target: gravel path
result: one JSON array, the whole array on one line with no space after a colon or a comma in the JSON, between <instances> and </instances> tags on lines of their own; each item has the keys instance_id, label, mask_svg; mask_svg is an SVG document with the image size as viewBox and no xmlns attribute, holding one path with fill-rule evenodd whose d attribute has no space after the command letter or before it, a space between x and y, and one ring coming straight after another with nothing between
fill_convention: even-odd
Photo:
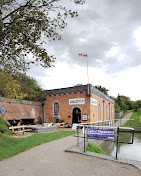
<instances>
[{"instance_id":1,"label":"gravel path","mask_svg":"<svg viewBox=\"0 0 141 176\"><path fill-rule=\"evenodd\" d=\"M69 136L64 138L47 143L41 145L33 148L25 152L19 154L11 158L0 161L0 176L46 176L44 175L51 176L114 176L130 176L128 175L135 176L141 176L141 171L138 169L130 165L118 163L113 161L100 159L95 157L83 155L75 153L65 152L65 148L66 149L76 144L77 139L72 136Z\"/></svg>"}]
</instances>

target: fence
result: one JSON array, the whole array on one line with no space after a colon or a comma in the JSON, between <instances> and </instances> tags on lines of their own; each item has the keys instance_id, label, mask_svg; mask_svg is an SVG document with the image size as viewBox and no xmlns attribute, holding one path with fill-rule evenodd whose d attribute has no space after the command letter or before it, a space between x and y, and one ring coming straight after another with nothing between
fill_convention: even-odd
<instances>
[{"instance_id":1,"label":"fence","mask_svg":"<svg viewBox=\"0 0 141 176\"><path fill-rule=\"evenodd\" d=\"M78 124L77 127L77 134L73 136L77 137L77 146L79 146L79 138L84 138L84 152L86 152L86 140L88 141L89 137L91 139L103 140L104 141L116 142L116 158L117 160L118 149L118 145L119 143L128 144L133 144L134 140L134 129L132 128L124 127L120 127L104 126L96 126L92 124ZM132 137L131 142L121 141L119 141L120 132L122 129L122 132L127 132L127 131L132 133ZM82 135L81 137L79 132L80 128L84 128L82 130ZM87 133L87 137L86 135ZM115 138L116 136L116 140Z\"/></svg>"}]
</instances>

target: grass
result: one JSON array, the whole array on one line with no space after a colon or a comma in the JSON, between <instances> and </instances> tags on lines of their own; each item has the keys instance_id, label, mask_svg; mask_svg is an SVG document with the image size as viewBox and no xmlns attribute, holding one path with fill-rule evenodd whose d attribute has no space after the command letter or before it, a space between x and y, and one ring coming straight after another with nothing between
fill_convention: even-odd
<instances>
[{"instance_id":1,"label":"grass","mask_svg":"<svg viewBox=\"0 0 141 176\"><path fill-rule=\"evenodd\" d=\"M1 116L0 119L0 131L1 133L10 135L11 133L11 132L8 127L7 123Z\"/></svg>"},{"instance_id":2,"label":"grass","mask_svg":"<svg viewBox=\"0 0 141 176\"><path fill-rule=\"evenodd\" d=\"M5 159L3 158L8 158L18 154L19 153L23 152L35 146L48 142L62 138L68 136L75 134L75 132L67 131L59 131L55 132L47 133L34 134L31 136L24 138L15 138L8 136L2 135L1 133L0 138L0 160Z\"/></svg>"},{"instance_id":3,"label":"grass","mask_svg":"<svg viewBox=\"0 0 141 176\"><path fill-rule=\"evenodd\" d=\"M92 142L89 142L88 145L89 146L85 149L88 151L98 153L107 155L105 154L107 153L103 151L103 149L96 145Z\"/></svg>"},{"instance_id":4,"label":"grass","mask_svg":"<svg viewBox=\"0 0 141 176\"><path fill-rule=\"evenodd\" d=\"M141 116L139 112L134 112L131 117L130 119L134 119L134 121L131 121L131 126L136 127L141 127L140 116ZM130 120L129 120L122 126L125 127L130 127Z\"/></svg>"}]
</instances>

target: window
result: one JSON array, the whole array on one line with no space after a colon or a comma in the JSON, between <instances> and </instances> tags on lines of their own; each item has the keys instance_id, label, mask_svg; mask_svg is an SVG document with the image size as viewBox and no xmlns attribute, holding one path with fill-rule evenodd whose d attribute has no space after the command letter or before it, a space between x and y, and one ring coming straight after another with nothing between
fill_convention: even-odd
<instances>
[{"instance_id":1,"label":"window","mask_svg":"<svg viewBox=\"0 0 141 176\"><path fill-rule=\"evenodd\" d=\"M59 105L56 101L54 104L54 117L58 117L59 109Z\"/></svg>"},{"instance_id":2,"label":"window","mask_svg":"<svg viewBox=\"0 0 141 176\"><path fill-rule=\"evenodd\" d=\"M99 102L98 113L98 121L102 120L101 119L101 106Z\"/></svg>"},{"instance_id":3,"label":"window","mask_svg":"<svg viewBox=\"0 0 141 176\"><path fill-rule=\"evenodd\" d=\"M106 106L106 121L107 119L107 104Z\"/></svg>"}]
</instances>

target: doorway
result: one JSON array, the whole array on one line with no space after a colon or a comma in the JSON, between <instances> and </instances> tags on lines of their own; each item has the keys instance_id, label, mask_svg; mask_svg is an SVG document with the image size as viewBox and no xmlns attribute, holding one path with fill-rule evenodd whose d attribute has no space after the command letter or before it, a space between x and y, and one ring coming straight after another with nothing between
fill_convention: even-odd
<instances>
[{"instance_id":1,"label":"doorway","mask_svg":"<svg viewBox=\"0 0 141 176\"><path fill-rule=\"evenodd\" d=\"M81 123L81 110L79 108L75 108L74 107L73 112L72 124L75 123Z\"/></svg>"}]
</instances>

